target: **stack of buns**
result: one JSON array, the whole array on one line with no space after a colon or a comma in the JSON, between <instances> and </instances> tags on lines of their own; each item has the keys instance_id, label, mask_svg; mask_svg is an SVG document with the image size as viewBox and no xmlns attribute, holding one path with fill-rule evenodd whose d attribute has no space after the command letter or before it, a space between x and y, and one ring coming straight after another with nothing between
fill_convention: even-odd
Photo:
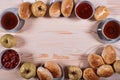
<instances>
[{"instance_id":1,"label":"stack of buns","mask_svg":"<svg viewBox=\"0 0 120 80\"><path fill-rule=\"evenodd\" d=\"M62 75L62 71L60 65L57 64L57 63L50 61L46 62L43 66L38 67L37 72L37 74L40 80L53 80L53 78L61 78L63 74Z\"/></svg>"},{"instance_id":2,"label":"stack of buns","mask_svg":"<svg viewBox=\"0 0 120 80\"><path fill-rule=\"evenodd\" d=\"M20 5L18 11L19 17L24 20L28 19L32 14L36 17L42 17L46 14L47 8L47 6L44 2L40 1L36 1L36 2L32 4L29 2L25 2L21 4Z\"/></svg>"},{"instance_id":3,"label":"stack of buns","mask_svg":"<svg viewBox=\"0 0 120 80\"><path fill-rule=\"evenodd\" d=\"M99 77L110 77L113 73L114 75L114 69L115 71L115 72L120 73L120 60L116 60L116 56L117 54L115 49L112 45L108 45L106 46L105 46L103 50L101 55L95 54L89 54L88 57L88 61L91 68L88 68L84 70L83 74L83 78L86 80L99 80Z\"/></svg>"},{"instance_id":4,"label":"stack of buns","mask_svg":"<svg viewBox=\"0 0 120 80\"><path fill-rule=\"evenodd\" d=\"M47 6L44 2L40 1L36 1L36 2L32 4L33 3L27 2L23 2L25 3L20 4L18 12L20 18L25 20L29 18L32 14L36 17L41 17L45 16L45 15L47 11ZM74 1L72 0L64 0L61 2L57 1L57 2L52 3L49 9L49 16L54 17L59 17L61 14L65 17L69 17L71 15L74 5Z\"/></svg>"},{"instance_id":5,"label":"stack of buns","mask_svg":"<svg viewBox=\"0 0 120 80\"><path fill-rule=\"evenodd\" d=\"M74 5L74 1L72 0L63 0L61 4L61 2L55 2L52 4L51 5L49 9L49 15L52 17L59 17L61 14L65 17L69 17L71 15Z\"/></svg>"}]
</instances>

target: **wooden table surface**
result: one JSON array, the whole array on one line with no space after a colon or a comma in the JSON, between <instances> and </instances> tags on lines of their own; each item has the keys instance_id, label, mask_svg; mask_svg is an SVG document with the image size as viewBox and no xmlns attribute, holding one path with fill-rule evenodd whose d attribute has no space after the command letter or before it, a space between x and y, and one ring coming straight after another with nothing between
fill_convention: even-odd
<instances>
[{"instance_id":1,"label":"wooden table surface","mask_svg":"<svg viewBox=\"0 0 120 80\"><path fill-rule=\"evenodd\" d=\"M51 18L47 16L41 18L37 18L31 17L30 19L26 20L24 27L18 32L17 33L9 33L11 34L15 35L17 39L17 44L13 49L17 50L20 54L22 59L21 61L30 62L32 62L36 64L40 64L46 61L50 61L51 60L61 64L64 66L71 65L77 65L81 67L82 68L87 66L88 65L87 63L86 56L88 51L100 45L104 45L99 38L96 33L97 24L101 23L93 20L80 20L75 17L74 12L71 17L67 18L63 17L57 18ZM120 0L90 0L94 5L96 7L100 5L105 5L109 8L111 12L109 16L107 17L118 19L116 20L120 20ZM6 71L1 69L0 72L0 80L25 80L20 77L18 69L11 71ZM22 2L22 0L0 0L0 12L1 14L6 8L10 8L13 7L18 8L19 6ZM99 80L120 80L120 75L116 74L115 74L109 78L102 78ZM0 29L0 36L9 32L3 31L5 30ZM120 41L117 42L112 44L112 45L119 46L120 49ZM49 2L49 0L41 0L48 4ZM0 47L0 51L6 49L1 46ZM79 0L75 0L76 3ZM32 80L36 80L34 79L29 79Z\"/></svg>"}]
</instances>

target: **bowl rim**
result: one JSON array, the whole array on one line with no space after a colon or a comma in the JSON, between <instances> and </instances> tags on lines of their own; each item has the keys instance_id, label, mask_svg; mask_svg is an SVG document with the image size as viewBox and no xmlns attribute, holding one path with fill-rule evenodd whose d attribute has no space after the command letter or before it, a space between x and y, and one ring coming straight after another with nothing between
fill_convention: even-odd
<instances>
[{"instance_id":1,"label":"bowl rim","mask_svg":"<svg viewBox=\"0 0 120 80\"><path fill-rule=\"evenodd\" d=\"M6 31L11 32L16 32L20 30L24 25L25 24L25 20L21 19L20 18L18 14L18 8L8 8L6 9L1 13L0 18L1 21L2 20L3 15L4 15L9 12L11 12L15 15L16 15L18 22L18 24L12 29L10 29L10 30L3 27L0 20L0 25L0 27Z\"/></svg>"},{"instance_id":2,"label":"bowl rim","mask_svg":"<svg viewBox=\"0 0 120 80\"><path fill-rule=\"evenodd\" d=\"M91 2L87 0L81 0L80 2L79 0L75 6L75 9L74 9L76 17L79 19L81 19L85 20L89 19L93 17L95 12L95 7L92 2ZM90 17L85 19L78 16L76 12L76 10L79 4L81 4L82 3L87 3L91 6L93 11L91 16Z\"/></svg>"},{"instance_id":3,"label":"bowl rim","mask_svg":"<svg viewBox=\"0 0 120 80\"><path fill-rule=\"evenodd\" d=\"M107 38L103 33L103 29L107 22L112 21L114 21L120 25L120 22L117 20L113 18L106 18L106 19L102 21L98 24L97 31L98 36L102 41L104 43L114 43L120 40L120 34L117 38L113 39Z\"/></svg>"},{"instance_id":4,"label":"bowl rim","mask_svg":"<svg viewBox=\"0 0 120 80\"><path fill-rule=\"evenodd\" d=\"M19 66L21 62L21 58L20 55L16 50L12 49L5 49L1 52L0 53L0 69L7 70L13 70L17 68L19 67L17 66ZM18 63L15 67L11 69L6 68L2 65L1 58L2 60L2 55L3 55L5 51L7 51L8 50L12 50L16 52L17 55L18 53L19 58L19 62Z\"/></svg>"}]
</instances>

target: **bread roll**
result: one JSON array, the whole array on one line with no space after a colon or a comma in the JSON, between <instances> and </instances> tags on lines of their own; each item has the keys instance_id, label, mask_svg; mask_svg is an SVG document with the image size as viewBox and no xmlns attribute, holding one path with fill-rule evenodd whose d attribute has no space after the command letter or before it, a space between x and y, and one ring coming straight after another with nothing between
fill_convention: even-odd
<instances>
[{"instance_id":1,"label":"bread roll","mask_svg":"<svg viewBox=\"0 0 120 80\"><path fill-rule=\"evenodd\" d=\"M116 59L116 52L113 46L112 45L108 45L103 49L102 56L106 64L112 64Z\"/></svg>"},{"instance_id":2,"label":"bread roll","mask_svg":"<svg viewBox=\"0 0 120 80\"><path fill-rule=\"evenodd\" d=\"M113 66L107 65L104 65L100 66L97 70L97 74L101 77L107 77L111 76L114 72L113 68L111 67Z\"/></svg>"},{"instance_id":3,"label":"bread roll","mask_svg":"<svg viewBox=\"0 0 120 80\"><path fill-rule=\"evenodd\" d=\"M64 17L69 17L71 15L73 8L74 4L73 0L63 0L62 2L61 11Z\"/></svg>"},{"instance_id":4,"label":"bread roll","mask_svg":"<svg viewBox=\"0 0 120 80\"><path fill-rule=\"evenodd\" d=\"M83 73L83 78L86 80L99 80L99 78L96 74L94 70L91 68L86 68Z\"/></svg>"},{"instance_id":5,"label":"bread roll","mask_svg":"<svg viewBox=\"0 0 120 80\"><path fill-rule=\"evenodd\" d=\"M32 12L35 17L43 17L46 13L47 9L47 5L42 1L35 1L37 2L33 3L31 8Z\"/></svg>"},{"instance_id":6,"label":"bread roll","mask_svg":"<svg viewBox=\"0 0 120 80\"><path fill-rule=\"evenodd\" d=\"M120 60L117 60L113 65L115 72L119 73L120 75Z\"/></svg>"},{"instance_id":7,"label":"bread roll","mask_svg":"<svg viewBox=\"0 0 120 80\"><path fill-rule=\"evenodd\" d=\"M59 17L61 14L61 2L55 2L50 6L49 11L49 15L52 17Z\"/></svg>"},{"instance_id":8,"label":"bread roll","mask_svg":"<svg viewBox=\"0 0 120 80\"><path fill-rule=\"evenodd\" d=\"M69 66L68 69L68 74L69 80L80 80L80 79L82 76L82 71L79 67L75 66Z\"/></svg>"},{"instance_id":9,"label":"bread roll","mask_svg":"<svg viewBox=\"0 0 120 80\"><path fill-rule=\"evenodd\" d=\"M32 14L31 9L31 3L27 2L22 3L19 7L18 12L20 18L23 19L28 19L31 15Z\"/></svg>"},{"instance_id":10,"label":"bread roll","mask_svg":"<svg viewBox=\"0 0 120 80\"><path fill-rule=\"evenodd\" d=\"M88 59L88 61L91 67L93 68L97 68L102 65L104 64L104 62L101 56L100 56L96 54L89 54Z\"/></svg>"},{"instance_id":11,"label":"bread roll","mask_svg":"<svg viewBox=\"0 0 120 80\"><path fill-rule=\"evenodd\" d=\"M97 21L105 19L110 13L109 9L104 6L100 6L97 8L96 9L94 16L94 17Z\"/></svg>"},{"instance_id":12,"label":"bread roll","mask_svg":"<svg viewBox=\"0 0 120 80\"><path fill-rule=\"evenodd\" d=\"M39 67L37 70L37 74L40 80L53 80L53 76L52 75L48 70L42 67Z\"/></svg>"},{"instance_id":13,"label":"bread roll","mask_svg":"<svg viewBox=\"0 0 120 80\"><path fill-rule=\"evenodd\" d=\"M46 64L45 62L44 67L49 70L52 74L54 78L60 78L62 76L62 72L60 67L57 63L50 61L46 62Z\"/></svg>"}]
</instances>

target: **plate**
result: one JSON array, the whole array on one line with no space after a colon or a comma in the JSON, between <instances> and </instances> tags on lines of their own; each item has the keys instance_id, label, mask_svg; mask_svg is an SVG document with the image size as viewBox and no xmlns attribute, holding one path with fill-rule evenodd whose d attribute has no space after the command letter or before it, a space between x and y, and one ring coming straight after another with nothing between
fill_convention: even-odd
<instances>
[{"instance_id":1,"label":"plate","mask_svg":"<svg viewBox=\"0 0 120 80\"><path fill-rule=\"evenodd\" d=\"M97 46L96 46L90 49L87 53L87 54L91 54L95 53L101 55L102 52L104 47L108 45L99 45ZM102 77L101 76L99 80L119 80L120 78L120 74L116 73L111 76L107 78ZM117 53L117 56L116 60L120 60L120 53L119 55L120 51L120 48L116 45L112 45L115 49Z\"/></svg>"}]
</instances>

